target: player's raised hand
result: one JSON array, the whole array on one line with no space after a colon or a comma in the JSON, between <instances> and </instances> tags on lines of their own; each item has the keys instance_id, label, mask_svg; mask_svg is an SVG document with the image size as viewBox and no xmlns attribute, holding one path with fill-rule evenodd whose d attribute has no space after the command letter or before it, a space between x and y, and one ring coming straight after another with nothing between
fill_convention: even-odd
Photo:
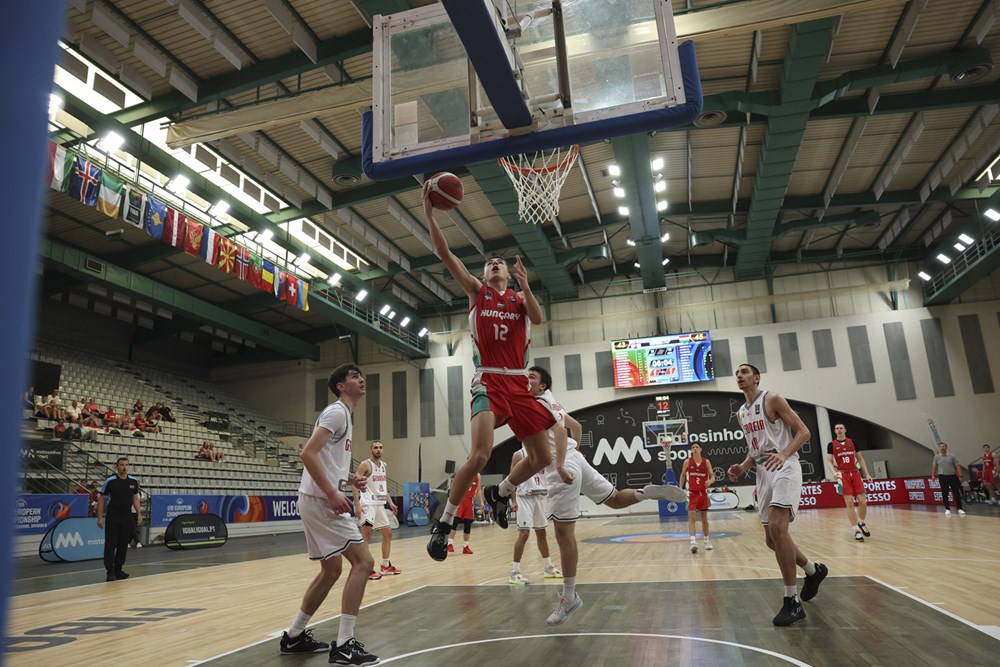
<instances>
[{"instance_id":1,"label":"player's raised hand","mask_svg":"<svg viewBox=\"0 0 1000 667\"><path fill-rule=\"evenodd\" d=\"M527 272L526 268L522 262L521 258L518 254L515 259L513 274L518 283L521 286L522 290L527 283Z\"/></svg>"}]
</instances>

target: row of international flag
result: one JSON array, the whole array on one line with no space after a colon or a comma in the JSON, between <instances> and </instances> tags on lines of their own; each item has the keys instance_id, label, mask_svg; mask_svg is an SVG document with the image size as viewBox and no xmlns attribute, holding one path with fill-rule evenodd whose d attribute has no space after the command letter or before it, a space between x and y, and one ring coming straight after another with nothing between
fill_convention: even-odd
<instances>
[{"instance_id":1,"label":"row of international flag","mask_svg":"<svg viewBox=\"0 0 1000 667\"><path fill-rule=\"evenodd\" d=\"M130 186L86 158L49 141L46 181L50 188L66 193L71 197L113 218L118 218L177 249L202 259L225 273L230 274L262 291L272 293L275 298L308 312L309 282L278 267L271 261L226 237L219 235L210 227L181 213L154 196Z\"/></svg>"}]
</instances>

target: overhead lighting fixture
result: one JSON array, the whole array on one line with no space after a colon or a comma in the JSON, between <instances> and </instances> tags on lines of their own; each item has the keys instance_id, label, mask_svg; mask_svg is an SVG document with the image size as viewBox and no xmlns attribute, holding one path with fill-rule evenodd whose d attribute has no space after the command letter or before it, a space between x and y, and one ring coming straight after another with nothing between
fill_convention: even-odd
<instances>
[{"instance_id":1,"label":"overhead lighting fixture","mask_svg":"<svg viewBox=\"0 0 1000 667\"><path fill-rule=\"evenodd\" d=\"M382 307L380 311L380 315L384 316L389 312L390 308L391 307L387 304Z\"/></svg>"},{"instance_id":2,"label":"overhead lighting fixture","mask_svg":"<svg viewBox=\"0 0 1000 667\"><path fill-rule=\"evenodd\" d=\"M959 240L968 246L974 242L974 239L966 234L963 233L959 235Z\"/></svg>"},{"instance_id":3,"label":"overhead lighting fixture","mask_svg":"<svg viewBox=\"0 0 1000 667\"><path fill-rule=\"evenodd\" d=\"M363 289L356 294L355 299L359 302L363 301L366 297L368 294L367 290Z\"/></svg>"},{"instance_id":4,"label":"overhead lighting fixture","mask_svg":"<svg viewBox=\"0 0 1000 667\"><path fill-rule=\"evenodd\" d=\"M670 236L669 232L665 232L661 237L661 243L665 243L670 240Z\"/></svg>"},{"instance_id":5,"label":"overhead lighting fixture","mask_svg":"<svg viewBox=\"0 0 1000 667\"><path fill-rule=\"evenodd\" d=\"M989 208L984 211L984 215L991 220L995 222L1000 220L1000 212L992 208Z\"/></svg>"},{"instance_id":6,"label":"overhead lighting fixture","mask_svg":"<svg viewBox=\"0 0 1000 667\"><path fill-rule=\"evenodd\" d=\"M63 99L58 95L54 93L50 93L49 109L49 113L52 114L59 109L63 108Z\"/></svg>"},{"instance_id":7,"label":"overhead lighting fixture","mask_svg":"<svg viewBox=\"0 0 1000 667\"><path fill-rule=\"evenodd\" d=\"M337 285L340 281L342 277L340 273L335 273L329 277L327 281L331 286Z\"/></svg>"},{"instance_id":8,"label":"overhead lighting fixture","mask_svg":"<svg viewBox=\"0 0 1000 667\"><path fill-rule=\"evenodd\" d=\"M666 266L670 261L670 259L668 258L664 258L661 263L662 266Z\"/></svg>"},{"instance_id":9,"label":"overhead lighting fixture","mask_svg":"<svg viewBox=\"0 0 1000 667\"><path fill-rule=\"evenodd\" d=\"M664 180L659 180L654 183L654 191L658 193L663 192L667 189L667 182Z\"/></svg>"},{"instance_id":10,"label":"overhead lighting fixture","mask_svg":"<svg viewBox=\"0 0 1000 667\"><path fill-rule=\"evenodd\" d=\"M405 327L410 323L411 319L409 316L405 316L400 323L400 327Z\"/></svg>"},{"instance_id":11,"label":"overhead lighting fixture","mask_svg":"<svg viewBox=\"0 0 1000 667\"><path fill-rule=\"evenodd\" d=\"M110 132L98 143L98 147L108 153L112 153L118 151L124 144L124 138L120 135L114 132Z\"/></svg>"},{"instance_id":12,"label":"overhead lighting fixture","mask_svg":"<svg viewBox=\"0 0 1000 667\"><path fill-rule=\"evenodd\" d=\"M269 229L265 229L264 231L259 233L258 239L261 244L269 242L273 237L273 231Z\"/></svg>"},{"instance_id":13,"label":"overhead lighting fixture","mask_svg":"<svg viewBox=\"0 0 1000 667\"><path fill-rule=\"evenodd\" d=\"M635 262L634 265L635 268L640 269L641 269L641 266L639 262Z\"/></svg>"},{"instance_id":14,"label":"overhead lighting fixture","mask_svg":"<svg viewBox=\"0 0 1000 667\"><path fill-rule=\"evenodd\" d=\"M627 238L626 241L627 245L634 247L636 245L635 241L631 238Z\"/></svg>"},{"instance_id":15,"label":"overhead lighting fixture","mask_svg":"<svg viewBox=\"0 0 1000 667\"><path fill-rule=\"evenodd\" d=\"M311 258L309 254L304 251L295 261L296 266L302 266L309 262Z\"/></svg>"},{"instance_id":16,"label":"overhead lighting fixture","mask_svg":"<svg viewBox=\"0 0 1000 667\"><path fill-rule=\"evenodd\" d=\"M620 167L615 164L610 164L608 167L608 171L609 175L617 177L620 176L621 172Z\"/></svg>"},{"instance_id":17,"label":"overhead lighting fixture","mask_svg":"<svg viewBox=\"0 0 1000 667\"><path fill-rule=\"evenodd\" d=\"M930 280L931 276L925 272L921 271L917 274L922 280L926 281L925 282Z\"/></svg>"},{"instance_id":18,"label":"overhead lighting fixture","mask_svg":"<svg viewBox=\"0 0 1000 667\"><path fill-rule=\"evenodd\" d=\"M394 311L390 311L387 317L388 317L389 320L393 320L395 318L396 314L396 312Z\"/></svg>"},{"instance_id":19,"label":"overhead lighting fixture","mask_svg":"<svg viewBox=\"0 0 1000 667\"><path fill-rule=\"evenodd\" d=\"M946 255L942 254L938 254L936 258L942 263L945 264L950 264L952 260Z\"/></svg>"},{"instance_id":20,"label":"overhead lighting fixture","mask_svg":"<svg viewBox=\"0 0 1000 667\"><path fill-rule=\"evenodd\" d=\"M210 211L210 214L216 217L220 217L228 211L229 207L229 203L223 200L219 200Z\"/></svg>"},{"instance_id":21,"label":"overhead lighting fixture","mask_svg":"<svg viewBox=\"0 0 1000 667\"><path fill-rule=\"evenodd\" d=\"M628 207L624 206L620 206L619 208L618 206L618 213L623 216L627 216L629 215L629 211Z\"/></svg>"},{"instance_id":22,"label":"overhead lighting fixture","mask_svg":"<svg viewBox=\"0 0 1000 667\"><path fill-rule=\"evenodd\" d=\"M650 165L652 170L652 171L656 172L661 170L664 166L664 162L663 158L656 158L651 161Z\"/></svg>"},{"instance_id":23,"label":"overhead lighting fixture","mask_svg":"<svg viewBox=\"0 0 1000 667\"><path fill-rule=\"evenodd\" d=\"M613 193L615 197L620 198L624 198L626 193L625 192L624 188L618 187L614 187L613 189Z\"/></svg>"},{"instance_id":24,"label":"overhead lighting fixture","mask_svg":"<svg viewBox=\"0 0 1000 667\"><path fill-rule=\"evenodd\" d=\"M953 247L958 251L961 252L965 250L966 246L961 243L956 242Z\"/></svg>"},{"instance_id":25,"label":"overhead lighting fixture","mask_svg":"<svg viewBox=\"0 0 1000 667\"><path fill-rule=\"evenodd\" d=\"M668 202L665 200L658 200L656 205L657 211L661 211L661 212L667 209L668 207Z\"/></svg>"},{"instance_id":26,"label":"overhead lighting fixture","mask_svg":"<svg viewBox=\"0 0 1000 667\"><path fill-rule=\"evenodd\" d=\"M186 175L181 174L174 177L167 185L167 189L177 194L181 194L187 191L190 184L190 180Z\"/></svg>"},{"instance_id":27,"label":"overhead lighting fixture","mask_svg":"<svg viewBox=\"0 0 1000 667\"><path fill-rule=\"evenodd\" d=\"M423 338L428 332L427 328L423 328L418 332L418 337Z\"/></svg>"}]
</instances>

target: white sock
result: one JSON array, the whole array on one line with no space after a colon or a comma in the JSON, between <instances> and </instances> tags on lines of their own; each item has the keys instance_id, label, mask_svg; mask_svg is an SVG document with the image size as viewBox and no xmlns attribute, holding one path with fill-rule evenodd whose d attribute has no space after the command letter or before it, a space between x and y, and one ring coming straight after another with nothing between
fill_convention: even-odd
<instances>
[{"instance_id":1,"label":"white sock","mask_svg":"<svg viewBox=\"0 0 1000 667\"><path fill-rule=\"evenodd\" d=\"M511 573L519 573L521 572L521 568L520 563L515 561L512 565Z\"/></svg>"},{"instance_id":2,"label":"white sock","mask_svg":"<svg viewBox=\"0 0 1000 667\"><path fill-rule=\"evenodd\" d=\"M312 615L306 614L300 610L297 614L291 626L288 628L287 633L290 638L298 637L304 630L307 626Z\"/></svg>"},{"instance_id":3,"label":"white sock","mask_svg":"<svg viewBox=\"0 0 1000 667\"><path fill-rule=\"evenodd\" d=\"M385 568L391 567L390 566L390 561L387 559L383 559L382 563L382 567Z\"/></svg>"},{"instance_id":4,"label":"white sock","mask_svg":"<svg viewBox=\"0 0 1000 667\"><path fill-rule=\"evenodd\" d=\"M337 646L341 646L354 637L354 632L357 616L355 615L342 614L341 616L337 642Z\"/></svg>"},{"instance_id":5,"label":"white sock","mask_svg":"<svg viewBox=\"0 0 1000 667\"><path fill-rule=\"evenodd\" d=\"M569 601L575 599L575 590L576 576L572 577L565 577L563 580L563 597Z\"/></svg>"},{"instance_id":6,"label":"white sock","mask_svg":"<svg viewBox=\"0 0 1000 667\"><path fill-rule=\"evenodd\" d=\"M645 493L643 488L639 488L634 490L635 496L639 502L645 499Z\"/></svg>"},{"instance_id":7,"label":"white sock","mask_svg":"<svg viewBox=\"0 0 1000 667\"><path fill-rule=\"evenodd\" d=\"M816 568L815 564L811 561L807 561L803 568L806 574L810 576L816 573Z\"/></svg>"},{"instance_id":8,"label":"white sock","mask_svg":"<svg viewBox=\"0 0 1000 667\"><path fill-rule=\"evenodd\" d=\"M453 524L453 520L457 511L458 506L450 502L450 500L446 503L444 511L442 515L441 521L449 524Z\"/></svg>"},{"instance_id":9,"label":"white sock","mask_svg":"<svg viewBox=\"0 0 1000 667\"><path fill-rule=\"evenodd\" d=\"M696 534L692 534L691 536L690 534L690 540L692 543L696 543Z\"/></svg>"},{"instance_id":10,"label":"white sock","mask_svg":"<svg viewBox=\"0 0 1000 667\"><path fill-rule=\"evenodd\" d=\"M449 537L448 542L449 545L453 545L453 538Z\"/></svg>"},{"instance_id":11,"label":"white sock","mask_svg":"<svg viewBox=\"0 0 1000 667\"><path fill-rule=\"evenodd\" d=\"M509 481L509 477L505 477L503 481L499 485L499 493L501 497L508 497L513 494L517 487Z\"/></svg>"},{"instance_id":12,"label":"white sock","mask_svg":"<svg viewBox=\"0 0 1000 667\"><path fill-rule=\"evenodd\" d=\"M545 568L546 570L554 568L554 565L551 559L551 557L547 557L543 559Z\"/></svg>"},{"instance_id":13,"label":"white sock","mask_svg":"<svg viewBox=\"0 0 1000 667\"><path fill-rule=\"evenodd\" d=\"M796 585L786 586L784 587L785 591L784 593L785 597L796 597Z\"/></svg>"}]
</instances>

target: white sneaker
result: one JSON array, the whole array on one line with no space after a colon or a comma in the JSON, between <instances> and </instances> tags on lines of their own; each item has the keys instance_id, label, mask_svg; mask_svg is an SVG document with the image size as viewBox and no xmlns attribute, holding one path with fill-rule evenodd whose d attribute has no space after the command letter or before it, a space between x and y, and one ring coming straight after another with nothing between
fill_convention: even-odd
<instances>
[{"instance_id":1,"label":"white sneaker","mask_svg":"<svg viewBox=\"0 0 1000 667\"><path fill-rule=\"evenodd\" d=\"M945 515L948 516L950 516L951 512L950 509L946 509L945 511Z\"/></svg>"},{"instance_id":2,"label":"white sneaker","mask_svg":"<svg viewBox=\"0 0 1000 667\"><path fill-rule=\"evenodd\" d=\"M553 566L549 568L546 568L544 574L544 578L563 578L563 573L556 567Z\"/></svg>"},{"instance_id":3,"label":"white sneaker","mask_svg":"<svg viewBox=\"0 0 1000 667\"><path fill-rule=\"evenodd\" d=\"M647 485L642 489L645 499L660 499L678 503L686 502L688 498L687 494L684 490L677 486L669 485Z\"/></svg>"},{"instance_id":4,"label":"white sneaker","mask_svg":"<svg viewBox=\"0 0 1000 667\"><path fill-rule=\"evenodd\" d=\"M958 512L959 515L962 516L966 515L965 511L961 509L959 509Z\"/></svg>"},{"instance_id":5,"label":"white sneaker","mask_svg":"<svg viewBox=\"0 0 1000 667\"><path fill-rule=\"evenodd\" d=\"M583 606L583 602L579 595L575 595L575 599L572 603L568 601L564 597L560 596L560 600L552 614L547 617L546 622L549 625L559 625L566 621L569 617Z\"/></svg>"},{"instance_id":6,"label":"white sneaker","mask_svg":"<svg viewBox=\"0 0 1000 667\"><path fill-rule=\"evenodd\" d=\"M690 544L690 552L693 554L698 552L698 548L696 540L692 540Z\"/></svg>"},{"instance_id":7,"label":"white sneaker","mask_svg":"<svg viewBox=\"0 0 1000 667\"><path fill-rule=\"evenodd\" d=\"M710 540L706 539L704 541L704 546L705 550L713 550L714 548Z\"/></svg>"},{"instance_id":8,"label":"white sneaker","mask_svg":"<svg viewBox=\"0 0 1000 667\"><path fill-rule=\"evenodd\" d=\"M512 585L524 586L530 584L529 580L520 573L510 572L508 583Z\"/></svg>"}]
</instances>

